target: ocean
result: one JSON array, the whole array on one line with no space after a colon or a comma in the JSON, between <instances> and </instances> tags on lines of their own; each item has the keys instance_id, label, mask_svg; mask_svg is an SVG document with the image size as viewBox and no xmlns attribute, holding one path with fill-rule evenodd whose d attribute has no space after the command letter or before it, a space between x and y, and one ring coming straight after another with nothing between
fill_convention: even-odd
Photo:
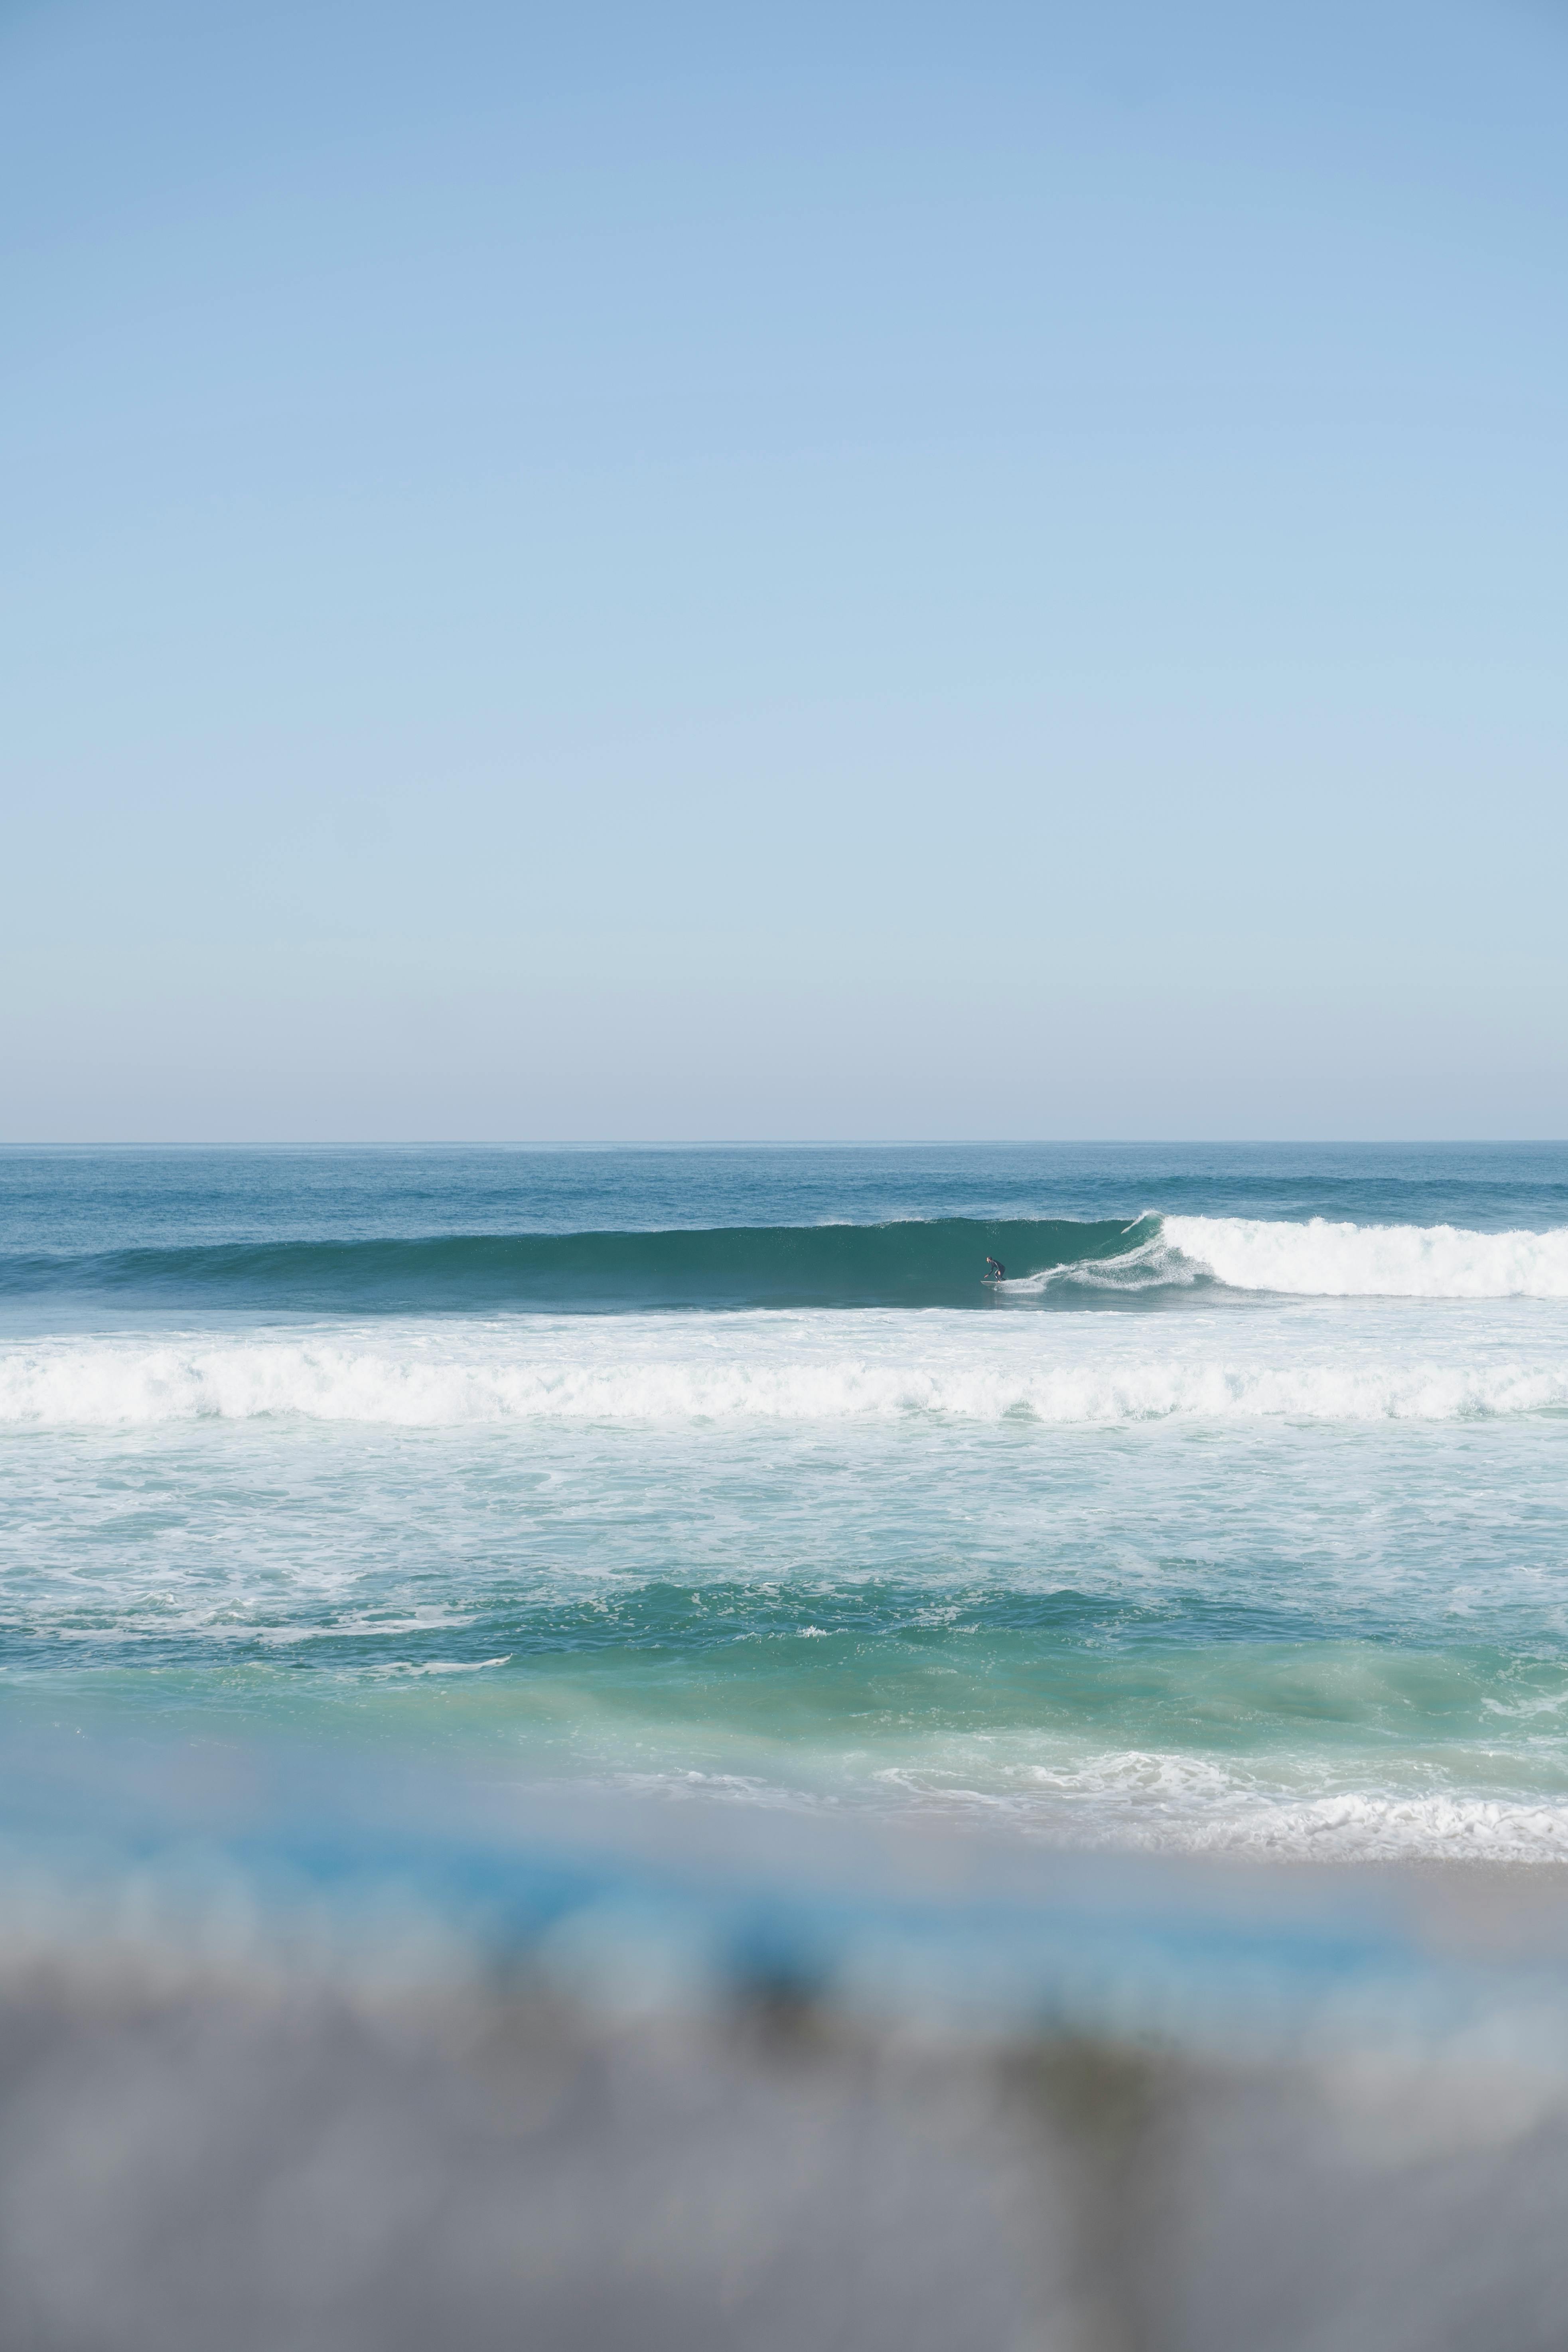
<instances>
[{"instance_id":1,"label":"ocean","mask_svg":"<svg viewBox=\"0 0 1568 2352\"><path fill-rule=\"evenodd\" d=\"M0 1671L11 1725L218 1754L239 1743L303 1743L356 1772L412 1762L487 1783L634 1791L773 1811L943 1819L1056 1845L1297 1858L1568 1859L1568 1146L9 1149L0 1153Z\"/></svg>"}]
</instances>

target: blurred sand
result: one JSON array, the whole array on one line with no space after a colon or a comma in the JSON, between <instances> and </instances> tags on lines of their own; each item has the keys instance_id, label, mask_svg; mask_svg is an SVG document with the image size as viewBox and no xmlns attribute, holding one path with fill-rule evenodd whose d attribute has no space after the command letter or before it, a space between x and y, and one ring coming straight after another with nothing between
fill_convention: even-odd
<instances>
[{"instance_id":1,"label":"blurred sand","mask_svg":"<svg viewBox=\"0 0 1568 2352\"><path fill-rule=\"evenodd\" d=\"M259 1969L216 1969L75 1951L37 1958L0 1984L0 2341L12 2352L1557 2352L1568 2304L1568 2082L1483 2049L1237 2059L1101 2040L884 2029L765 1987L703 2010L615 2018L523 1977L385 1993ZM1422 1874L1439 1920L1518 1939L1564 1892L1465 1872Z\"/></svg>"}]
</instances>

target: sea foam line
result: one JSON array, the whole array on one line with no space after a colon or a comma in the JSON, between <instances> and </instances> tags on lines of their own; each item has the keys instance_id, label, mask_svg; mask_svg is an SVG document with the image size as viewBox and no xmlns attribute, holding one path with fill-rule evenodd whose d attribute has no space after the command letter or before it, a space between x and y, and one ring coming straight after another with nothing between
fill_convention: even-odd
<instances>
[{"instance_id":1,"label":"sea foam line","mask_svg":"<svg viewBox=\"0 0 1568 2352\"><path fill-rule=\"evenodd\" d=\"M325 1343L251 1341L201 1344L62 1343L0 1353L0 1425L28 1429L112 1427L289 1416L309 1421L418 1427L570 1422L611 1423L833 1421L928 1414L993 1423L1012 1417L1058 1424L1112 1423L1175 1418L1456 1421L1568 1409L1568 1362L1317 1360L1294 1365L1172 1355L1086 1361L995 1360L969 1351L957 1360L902 1361L848 1354L805 1360L639 1357L623 1360L449 1360Z\"/></svg>"},{"instance_id":2,"label":"sea foam line","mask_svg":"<svg viewBox=\"0 0 1568 2352\"><path fill-rule=\"evenodd\" d=\"M1201 1754L1130 1750L1085 1756L1072 1765L1006 1770L989 1783L919 1766L892 1767L876 1775L877 1782L922 1811L983 1817L1036 1830L1061 1844L1342 1862L1420 1858L1568 1864L1568 1803L1561 1796L1515 1790L1485 1795L1461 1788L1340 1787L1315 1793L1265 1784L1224 1760Z\"/></svg>"},{"instance_id":3,"label":"sea foam line","mask_svg":"<svg viewBox=\"0 0 1568 2352\"><path fill-rule=\"evenodd\" d=\"M1344 1789L1312 1797L1258 1786L1205 1757L1134 1751L1087 1759L1076 1771L1015 1773L990 1786L921 1766L884 1767L848 1799L895 1817L906 1811L1025 1830L1061 1848L1346 1863L1436 1861L1568 1865L1568 1802L1526 1792L1483 1796L1459 1788L1428 1790ZM730 1774L670 1769L617 1775L616 1784L668 1796L702 1795L741 1805L812 1812L825 1803L820 1790ZM842 1813L847 1793L840 1788L828 1801Z\"/></svg>"}]
</instances>

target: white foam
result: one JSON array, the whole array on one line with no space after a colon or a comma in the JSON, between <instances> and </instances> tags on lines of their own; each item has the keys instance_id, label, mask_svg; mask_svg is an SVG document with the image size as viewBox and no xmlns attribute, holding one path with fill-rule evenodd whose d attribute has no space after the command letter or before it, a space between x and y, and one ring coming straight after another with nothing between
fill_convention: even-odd
<instances>
[{"instance_id":1,"label":"white foam","mask_svg":"<svg viewBox=\"0 0 1568 2352\"><path fill-rule=\"evenodd\" d=\"M1305 1296L1479 1299L1518 1297L1568 1299L1568 1231L1479 1233L1450 1226L1363 1225L1314 1219L1307 1223L1178 1216L1164 1218L1157 1244L1232 1288ZM1151 1255L1148 1249L1116 1263L1131 1270Z\"/></svg>"},{"instance_id":2,"label":"white foam","mask_svg":"<svg viewBox=\"0 0 1568 2352\"><path fill-rule=\"evenodd\" d=\"M1319 1796L1264 1784L1211 1757L1135 1750L1084 1758L1075 1769L1003 1771L990 1781L909 1764L882 1769L858 1783L829 1772L811 1786L679 1769L616 1774L615 1783L670 1795L719 1794L732 1802L810 1811L866 1806L879 1813L938 1815L1039 1837L1061 1848L1332 1863L1438 1861L1562 1865L1568 1863L1568 1801L1516 1791L1500 1796L1448 1789L1343 1788Z\"/></svg>"},{"instance_id":3,"label":"white foam","mask_svg":"<svg viewBox=\"0 0 1568 2352\"><path fill-rule=\"evenodd\" d=\"M1037 1769L1006 1776L1005 1786L963 1786L910 1769L878 1776L921 1810L982 1814L1074 1846L1336 1862L1447 1859L1517 1863L1568 1863L1568 1801L1519 1791L1493 1797L1457 1789L1346 1788L1313 1795L1259 1782L1206 1756L1131 1751L1086 1759L1069 1769Z\"/></svg>"},{"instance_id":4,"label":"white foam","mask_svg":"<svg viewBox=\"0 0 1568 2352\"><path fill-rule=\"evenodd\" d=\"M113 1428L272 1418L430 1428L490 1424L837 1422L938 1416L1079 1426L1171 1420L1464 1421L1568 1409L1568 1353L1559 1324L1522 1332L1499 1308L1484 1328L1458 1309L1367 1314L1352 1328L1335 1311L1298 1308L1243 1318L1224 1310L1157 1318L907 1314L708 1318L527 1318L468 1327L384 1323L298 1336L62 1338L0 1350L0 1424L18 1428Z\"/></svg>"}]
</instances>

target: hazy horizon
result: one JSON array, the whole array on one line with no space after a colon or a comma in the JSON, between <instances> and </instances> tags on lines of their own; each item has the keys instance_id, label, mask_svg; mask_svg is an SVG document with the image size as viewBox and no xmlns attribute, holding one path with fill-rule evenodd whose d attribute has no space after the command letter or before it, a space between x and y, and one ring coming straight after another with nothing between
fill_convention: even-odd
<instances>
[{"instance_id":1,"label":"hazy horizon","mask_svg":"<svg viewBox=\"0 0 1568 2352\"><path fill-rule=\"evenodd\" d=\"M895 1135L488 1136L374 1135L371 1136L45 1136L0 1139L0 1152L20 1154L31 1151L717 1151L1077 1150L1142 1150L1214 1149L1268 1151L1549 1150L1568 1148L1568 1138L1543 1136L1282 1136L1169 1135L1160 1136Z\"/></svg>"}]
</instances>

